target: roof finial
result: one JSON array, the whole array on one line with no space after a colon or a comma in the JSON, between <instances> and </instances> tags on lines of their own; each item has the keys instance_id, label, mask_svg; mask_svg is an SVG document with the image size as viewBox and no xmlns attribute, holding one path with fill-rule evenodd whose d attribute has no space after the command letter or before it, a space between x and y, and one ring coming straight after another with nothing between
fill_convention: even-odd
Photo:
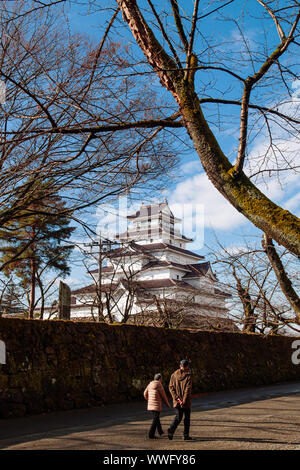
<instances>
[{"instance_id":1,"label":"roof finial","mask_svg":"<svg viewBox=\"0 0 300 470\"><path fill-rule=\"evenodd\" d=\"M167 203L167 199L168 198L164 197L164 203L166 203L167 205L168 201Z\"/></svg>"}]
</instances>

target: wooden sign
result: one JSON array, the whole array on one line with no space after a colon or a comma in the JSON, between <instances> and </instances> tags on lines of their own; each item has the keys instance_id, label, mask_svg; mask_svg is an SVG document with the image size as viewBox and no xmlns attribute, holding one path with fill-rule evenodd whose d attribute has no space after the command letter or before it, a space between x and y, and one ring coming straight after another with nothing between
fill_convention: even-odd
<instances>
[{"instance_id":1,"label":"wooden sign","mask_svg":"<svg viewBox=\"0 0 300 470\"><path fill-rule=\"evenodd\" d=\"M60 281L59 288L59 292L58 313L58 317L59 319L70 320L71 302L71 291L70 287L66 284L64 282Z\"/></svg>"}]
</instances>

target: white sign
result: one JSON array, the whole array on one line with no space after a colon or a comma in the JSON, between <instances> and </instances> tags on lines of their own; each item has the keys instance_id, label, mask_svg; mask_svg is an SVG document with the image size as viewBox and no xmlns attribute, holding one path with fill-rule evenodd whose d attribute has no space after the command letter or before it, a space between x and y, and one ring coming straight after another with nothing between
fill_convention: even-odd
<instances>
[{"instance_id":1,"label":"white sign","mask_svg":"<svg viewBox=\"0 0 300 470\"><path fill-rule=\"evenodd\" d=\"M4 342L0 340L0 364L6 364L6 346Z\"/></svg>"},{"instance_id":2,"label":"white sign","mask_svg":"<svg viewBox=\"0 0 300 470\"><path fill-rule=\"evenodd\" d=\"M5 103L6 93L6 89L4 81L0 80L0 104L4 104Z\"/></svg>"},{"instance_id":3,"label":"white sign","mask_svg":"<svg viewBox=\"0 0 300 470\"><path fill-rule=\"evenodd\" d=\"M293 364L296 365L298 365L300 362L300 357L299 359L300 351L300 340L294 340L292 344L292 348L297 350L292 354L292 355L291 359ZM297 348L299 349L296 349Z\"/></svg>"}]
</instances>

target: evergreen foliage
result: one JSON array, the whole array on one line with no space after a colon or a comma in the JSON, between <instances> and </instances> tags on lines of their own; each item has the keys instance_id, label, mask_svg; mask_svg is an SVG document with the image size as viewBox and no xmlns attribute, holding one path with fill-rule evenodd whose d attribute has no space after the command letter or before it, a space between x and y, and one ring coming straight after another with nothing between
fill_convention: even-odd
<instances>
[{"instance_id":1,"label":"evergreen foliage","mask_svg":"<svg viewBox=\"0 0 300 470\"><path fill-rule=\"evenodd\" d=\"M27 290L29 303L29 317L33 319L33 313L35 306L35 290L38 282L42 295L43 286L42 281L42 275L47 271L53 271L64 277L69 274L68 260L73 247L64 243L71 235L75 228L70 226L69 214L59 195L51 194L48 183L41 183L30 190L35 192L34 201L27 208L22 211L17 219L7 222L0 230L1 250L0 260L4 274L8 276L14 274L18 277L23 288Z\"/></svg>"}]
</instances>

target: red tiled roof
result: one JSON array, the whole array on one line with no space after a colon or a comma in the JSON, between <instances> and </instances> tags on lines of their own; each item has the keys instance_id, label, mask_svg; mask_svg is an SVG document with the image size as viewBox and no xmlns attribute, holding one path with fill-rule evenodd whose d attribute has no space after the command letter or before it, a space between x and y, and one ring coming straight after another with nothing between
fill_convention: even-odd
<instances>
[{"instance_id":1,"label":"red tiled roof","mask_svg":"<svg viewBox=\"0 0 300 470\"><path fill-rule=\"evenodd\" d=\"M73 295L78 294L90 293L95 292L96 287L95 284L93 284L91 285L85 286L76 290L72 290L71 292Z\"/></svg>"},{"instance_id":2,"label":"red tiled roof","mask_svg":"<svg viewBox=\"0 0 300 470\"><path fill-rule=\"evenodd\" d=\"M229 298L233 296L229 293L224 291L222 291L216 288L214 288L214 292L219 295L221 295L225 297L228 297Z\"/></svg>"},{"instance_id":3,"label":"red tiled roof","mask_svg":"<svg viewBox=\"0 0 300 470\"><path fill-rule=\"evenodd\" d=\"M185 271L189 271L190 267L189 266L191 265L186 265L178 263L165 260L151 260L145 265L141 268L141 272L142 271L149 269L163 267L174 267L181 270ZM104 272L113 272L114 268L113 267L109 267L109 269L102 268L103 273ZM89 272L94 273L98 273L98 268L97 270L91 271Z\"/></svg>"},{"instance_id":4,"label":"red tiled roof","mask_svg":"<svg viewBox=\"0 0 300 470\"><path fill-rule=\"evenodd\" d=\"M191 285L183 281L182 281L169 278L165 279L160 279L152 280L138 281L138 285L142 288L147 289L157 288L170 287L182 287L190 289L195 289Z\"/></svg>"},{"instance_id":5,"label":"red tiled roof","mask_svg":"<svg viewBox=\"0 0 300 470\"><path fill-rule=\"evenodd\" d=\"M116 248L107 252L107 257L112 258L122 256L129 256L133 254L133 253L130 249L130 248L135 252L142 254L145 254L145 250L143 250L142 246L138 244L133 241L131 241L125 246L121 246L118 248ZM146 255L150 256L148 253Z\"/></svg>"},{"instance_id":6,"label":"red tiled roof","mask_svg":"<svg viewBox=\"0 0 300 470\"><path fill-rule=\"evenodd\" d=\"M165 243L152 243L154 244L139 245L143 250L148 251L154 251L167 248L168 249L179 252L184 254L191 255L200 259L204 259L204 256L198 255L198 254L174 245L169 244Z\"/></svg>"},{"instance_id":7,"label":"red tiled roof","mask_svg":"<svg viewBox=\"0 0 300 470\"><path fill-rule=\"evenodd\" d=\"M112 266L102 266L102 269L101 267L102 272L112 272L114 271L114 267ZM99 269L94 269L96 270L94 270L88 272L92 274L94 273L98 273Z\"/></svg>"},{"instance_id":8,"label":"red tiled roof","mask_svg":"<svg viewBox=\"0 0 300 470\"><path fill-rule=\"evenodd\" d=\"M134 281L134 285L138 288L147 289L161 288L170 287L178 287L195 290L199 291L198 290L186 282L169 278L164 279L149 280L139 281ZM71 292L74 294L82 294L95 293L96 289L95 283L81 288ZM111 289L116 289L120 283L113 284L102 284L102 291L108 291ZM127 280L123 279L119 282L123 282L126 286Z\"/></svg>"},{"instance_id":9,"label":"red tiled roof","mask_svg":"<svg viewBox=\"0 0 300 470\"><path fill-rule=\"evenodd\" d=\"M210 267L210 262L203 262L205 263L193 264L188 264L187 266L190 270L190 272L185 275L184 278L187 278L204 276L206 275Z\"/></svg>"},{"instance_id":10,"label":"red tiled roof","mask_svg":"<svg viewBox=\"0 0 300 470\"><path fill-rule=\"evenodd\" d=\"M209 309L212 313L216 311L225 314L228 312L228 308L219 306L212 305L211 303L203 302L204 301L198 302L185 300L181 300L171 299L165 298L164 301L165 304L171 306L176 306L176 305L194 309L199 308L204 308ZM139 305L140 304L147 304L151 305L153 302L153 298L143 298L138 300Z\"/></svg>"},{"instance_id":11,"label":"red tiled roof","mask_svg":"<svg viewBox=\"0 0 300 470\"><path fill-rule=\"evenodd\" d=\"M127 237L138 235L149 235L150 238L152 234L153 235L158 235L162 234L163 231L162 228L149 227L148 229L131 231L132 230L128 230L124 232L116 234L116 238ZM175 233L171 231L170 231L171 234Z\"/></svg>"},{"instance_id":12,"label":"red tiled roof","mask_svg":"<svg viewBox=\"0 0 300 470\"><path fill-rule=\"evenodd\" d=\"M199 259L204 259L204 256L198 255L198 254L182 248L170 244L164 243L159 243L147 244L141 245L134 242L130 242L126 247L120 247L111 251L107 253L108 257L128 256L132 255L132 251L127 247L130 247L134 250L140 253L147 254L151 253L153 251L168 249L172 251L175 251L179 253L185 254L196 257Z\"/></svg>"},{"instance_id":13,"label":"red tiled roof","mask_svg":"<svg viewBox=\"0 0 300 470\"><path fill-rule=\"evenodd\" d=\"M72 295L85 294L92 293L96 292L96 285L94 284L90 284L92 285L85 286L76 290L72 291ZM101 289L104 293L106 291L108 292L111 290L116 288L118 284L112 284L108 283L106 284L102 284Z\"/></svg>"},{"instance_id":14,"label":"red tiled roof","mask_svg":"<svg viewBox=\"0 0 300 470\"><path fill-rule=\"evenodd\" d=\"M140 217L148 217L159 214L164 206L168 204L165 202L161 203L160 203L149 205L141 205L140 209L134 214L127 216L128 219L134 219ZM174 217L171 211L170 215L170 219L174 218Z\"/></svg>"},{"instance_id":15,"label":"red tiled roof","mask_svg":"<svg viewBox=\"0 0 300 470\"><path fill-rule=\"evenodd\" d=\"M182 239L188 241L193 241L193 239L189 238L182 234L177 234L172 230L166 230L161 228L149 227L148 229L142 230L136 231L138 230L132 231L128 230L125 232L118 234L116 234L116 238L126 238L135 237L136 235L145 236L148 238L155 237L155 236L163 234L163 233L175 237L173 238Z\"/></svg>"},{"instance_id":16,"label":"red tiled roof","mask_svg":"<svg viewBox=\"0 0 300 470\"><path fill-rule=\"evenodd\" d=\"M85 308L89 308L93 306L93 305L92 301L91 303L87 303L71 304L71 306L70 304L71 310Z\"/></svg>"},{"instance_id":17,"label":"red tiled roof","mask_svg":"<svg viewBox=\"0 0 300 470\"><path fill-rule=\"evenodd\" d=\"M162 261L151 261L144 266L143 266L142 270L159 267L169 267L167 266L175 267L182 270L188 271L189 269L188 265L184 265L182 264L169 261L165 260L160 260Z\"/></svg>"}]
</instances>

